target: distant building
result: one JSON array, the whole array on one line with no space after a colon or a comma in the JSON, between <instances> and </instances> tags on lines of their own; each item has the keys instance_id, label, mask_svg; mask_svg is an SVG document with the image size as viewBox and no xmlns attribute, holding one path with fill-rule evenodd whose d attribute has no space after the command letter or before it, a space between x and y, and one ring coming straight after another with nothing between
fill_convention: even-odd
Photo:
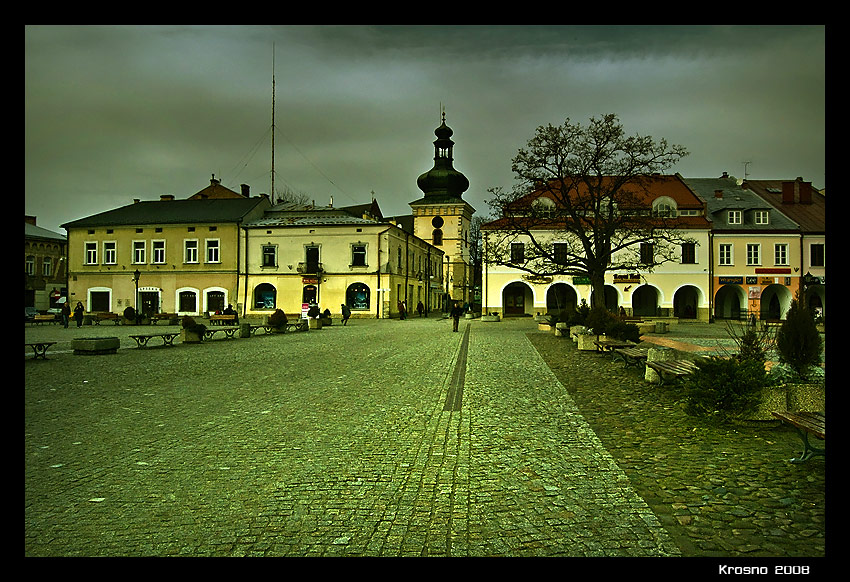
<instances>
[{"instance_id":1,"label":"distant building","mask_svg":"<svg viewBox=\"0 0 850 582\"><path fill-rule=\"evenodd\" d=\"M67 297L67 240L65 236L37 226L35 216L25 216L25 306L43 311L56 306L58 298Z\"/></svg>"}]
</instances>

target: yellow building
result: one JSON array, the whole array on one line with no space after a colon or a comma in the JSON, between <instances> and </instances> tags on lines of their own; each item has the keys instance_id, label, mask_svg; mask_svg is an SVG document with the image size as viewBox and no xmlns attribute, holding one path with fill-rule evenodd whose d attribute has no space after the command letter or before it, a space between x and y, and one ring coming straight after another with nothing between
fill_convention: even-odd
<instances>
[{"instance_id":1,"label":"yellow building","mask_svg":"<svg viewBox=\"0 0 850 582\"><path fill-rule=\"evenodd\" d=\"M201 315L235 304L239 295L240 271L245 242L242 224L261 215L271 205L265 195L250 197L247 185L238 193L224 187L213 177L209 186L186 200L176 200L169 194L156 201L142 201L63 224L68 233L69 300L73 306L80 301L87 312L105 312L122 313L129 306L144 314L175 313L182 315Z\"/></svg>"},{"instance_id":2,"label":"yellow building","mask_svg":"<svg viewBox=\"0 0 850 582\"><path fill-rule=\"evenodd\" d=\"M678 175L653 177L646 190L646 210L672 216L674 230L690 241L663 251L670 258L652 270L640 268L640 263L652 264L657 258L660 247L641 243L620 253L637 258L620 262L616 254L611 264L635 263L637 268L626 270L610 270L605 275L604 304L610 311L619 312L621 308L628 316L651 317L672 317L709 321L711 304L709 223L706 218L704 202L689 189ZM576 247L563 230L543 219L534 229L534 243L527 235L515 234L511 226L513 219L501 218L482 225L484 241L483 312L510 316L519 316L571 311L583 301L590 305L594 304L590 281L587 277L564 275L533 275L510 265L526 263L535 244L551 250L552 256L558 264L558 246L562 244L566 250ZM536 207L539 214L549 205L554 208L555 202L538 191L529 195L527 203Z\"/></svg>"},{"instance_id":3,"label":"yellow building","mask_svg":"<svg viewBox=\"0 0 850 582\"><path fill-rule=\"evenodd\" d=\"M420 301L426 312L436 309L439 305L442 282L443 251L411 234L399 220L384 219L374 199L371 205L340 208L283 203L270 209L261 217L246 224L246 275L240 302L246 306L245 313L254 316L267 315L279 308L291 317L303 314L313 302L323 311L328 308L334 318L340 316L342 303L348 305L353 317L398 317L402 307L414 314Z\"/></svg>"}]
</instances>

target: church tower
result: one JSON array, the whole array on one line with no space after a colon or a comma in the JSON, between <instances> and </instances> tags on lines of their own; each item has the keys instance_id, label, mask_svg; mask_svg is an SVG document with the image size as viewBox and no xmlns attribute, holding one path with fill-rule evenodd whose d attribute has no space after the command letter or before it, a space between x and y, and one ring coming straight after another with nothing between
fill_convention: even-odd
<instances>
[{"instance_id":1,"label":"church tower","mask_svg":"<svg viewBox=\"0 0 850 582\"><path fill-rule=\"evenodd\" d=\"M433 168L419 176L416 184L424 194L423 198L409 203L413 213L414 235L444 250L443 281L446 302L458 301L461 305L472 301L473 274L469 242L470 223L475 209L462 198L462 194L469 188L469 180L453 167L453 131L445 124L445 112L442 112L442 123L434 132L437 138L434 142L435 151Z\"/></svg>"}]
</instances>

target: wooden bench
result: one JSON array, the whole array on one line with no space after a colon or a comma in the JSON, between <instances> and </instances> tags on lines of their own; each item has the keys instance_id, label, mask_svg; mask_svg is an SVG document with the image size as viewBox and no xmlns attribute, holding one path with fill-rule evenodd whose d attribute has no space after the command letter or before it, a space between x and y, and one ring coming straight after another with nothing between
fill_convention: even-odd
<instances>
[{"instance_id":1,"label":"wooden bench","mask_svg":"<svg viewBox=\"0 0 850 582\"><path fill-rule=\"evenodd\" d=\"M123 321L123 316L114 313L106 312L100 312L95 314L92 321L93 321L95 325L99 325L101 321L112 321L115 325L119 325Z\"/></svg>"},{"instance_id":2,"label":"wooden bench","mask_svg":"<svg viewBox=\"0 0 850 582\"><path fill-rule=\"evenodd\" d=\"M51 323L58 323L59 319L53 314L38 314L34 316L33 321L34 324Z\"/></svg>"},{"instance_id":3,"label":"wooden bench","mask_svg":"<svg viewBox=\"0 0 850 582\"><path fill-rule=\"evenodd\" d=\"M162 338L164 346L173 346L173 340L180 335L179 332L175 333L168 332L170 333L162 333L140 334L130 335L129 337L135 340L139 348L145 347L150 339L157 337Z\"/></svg>"},{"instance_id":4,"label":"wooden bench","mask_svg":"<svg viewBox=\"0 0 850 582\"><path fill-rule=\"evenodd\" d=\"M150 324L155 325L158 321L162 320L166 320L170 321L178 319L179 316L175 313L159 313L150 316Z\"/></svg>"},{"instance_id":5,"label":"wooden bench","mask_svg":"<svg viewBox=\"0 0 850 582\"><path fill-rule=\"evenodd\" d=\"M39 358L46 359L46 353L49 347L53 345L58 342L32 342L24 344L33 348L34 354L33 360Z\"/></svg>"},{"instance_id":6,"label":"wooden bench","mask_svg":"<svg viewBox=\"0 0 850 582\"><path fill-rule=\"evenodd\" d=\"M648 355L649 347L630 347L626 348L617 348L613 350L615 357L619 356L623 361L627 367L634 366L638 366L645 363Z\"/></svg>"},{"instance_id":7,"label":"wooden bench","mask_svg":"<svg viewBox=\"0 0 850 582\"><path fill-rule=\"evenodd\" d=\"M804 449L800 456L791 459L791 462L798 463L804 462L814 456L825 456L825 449L813 447L808 440L810 434L821 440L825 440L825 414L818 412L772 412L773 416L782 421L789 424L795 428L803 443Z\"/></svg>"},{"instance_id":8,"label":"wooden bench","mask_svg":"<svg viewBox=\"0 0 850 582\"><path fill-rule=\"evenodd\" d=\"M697 364L690 360L670 360L668 361L647 361L645 365L657 372L659 379L659 384L663 384L667 378L681 378L692 374L699 369Z\"/></svg>"},{"instance_id":9,"label":"wooden bench","mask_svg":"<svg viewBox=\"0 0 850 582\"><path fill-rule=\"evenodd\" d=\"M235 322L237 316L232 314L226 315L222 314L218 315L213 314L209 318L211 325L220 325L231 324Z\"/></svg>"},{"instance_id":10,"label":"wooden bench","mask_svg":"<svg viewBox=\"0 0 850 582\"><path fill-rule=\"evenodd\" d=\"M216 333L223 332L227 339L231 339L235 338L235 333L241 329L237 326L222 326L215 328L206 328L204 332L204 339L213 339Z\"/></svg>"}]
</instances>

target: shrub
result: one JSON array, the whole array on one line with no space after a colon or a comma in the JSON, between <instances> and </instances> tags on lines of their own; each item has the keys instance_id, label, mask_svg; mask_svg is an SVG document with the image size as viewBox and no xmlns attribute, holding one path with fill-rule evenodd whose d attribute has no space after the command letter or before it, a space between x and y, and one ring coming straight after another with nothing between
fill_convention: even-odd
<instances>
[{"instance_id":1,"label":"shrub","mask_svg":"<svg viewBox=\"0 0 850 582\"><path fill-rule=\"evenodd\" d=\"M268 324L273 327L279 329L283 327L287 324L288 320L287 315L280 309L278 309L270 315L269 314L268 320Z\"/></svg>"},{"instance_id":2,"label":"shrub","mask_svg":"<svg viewBox=\"0 0 850 582\"><path fill-rule=\"evenodd\" d=\"M786 364L804 380L810 374L812 368L820 364L823 343L811 312L800 304L798 300L793 300L785 320L776 335L776 346L779 353L779 359L780 363Z\"/></svg>"},{"instance_id":3,"label":"shrub","mask_svg":"<svg viewBox=\"0 0 850 582\"><path fill-rule=\"evenodd\" d=\"M772 333L768 327L764 326L759 330L753 321L744 327L742 332L738 333L735 328L735 324L727 323L727 333L736 344L738 349L738 353L735 357L741 361L748 360L757 361L763 366L768 359L768 355L775 343L775 339Z\"/></svg>"},{"instance_id":4,"label":"shrub","mask_svg":"<svg viewBox=\"0 0 850 582\"><path fill-rule=\"evenodd\" d=\"M136 317L136 312L134 308L131 306L126 307L123 312L123 316L126 320L131 321L135 321Z\"/></svg>"},{"instance_id":5,"label":"shrub","mask_svg":"<svg viewBox=\"0 0 850 582\"><path fill-rule=\"evenodd\" d=\"M610 327L618 320L603 306L596 306L589 311L585 325L591 330L593 334L598 335L605 334Z\"/></svg>"},{"instance_id":6,"label":"shrub","mask_svg":"<svg viewBox=\"0 0 850 582\"><path fill-rule=\"evenodd\" d=\"M713 357L707 360L698 362L698 370L684 379L683 384L686 400L685 409L687 413L695 416L712 417L724 420L752 410L757 406L759 392L767 383L767 375L762 364L753 360L742 360Z\"/></svg>"},{"instance_id":7,"label":"shrub","mask_svg":"<svg viewBox=\"0 0 850 582\"><path fill-rule=\"evenodd\" d=\"M203 335L206 330L206 325L196 323L192 317L188 316L183 316L181 322L182 328L195 333L199 335Z\"/></svg>"},{"instance_id":8,"label":"shrub","mask_svg":"<svg viewBox=\"0 0 850 582\"><path fill-rule=\"evenodd\" d=\"M570 325L573 326L585 325L590 312L590 308L587 303L583 298L580 304L570 315L567 320Z\"/></svg>"},{"instance_id":9,"label":"shrub","mask_svg":"<svg viewBox=\"0 0 850 582\"><path fill-rule=\"evenodd\" d=\"M607 335L625 341L640 342L640 332L638 326L631 323L627 323L615 320L607 329Z\"/></svg>"}]
</instances>

